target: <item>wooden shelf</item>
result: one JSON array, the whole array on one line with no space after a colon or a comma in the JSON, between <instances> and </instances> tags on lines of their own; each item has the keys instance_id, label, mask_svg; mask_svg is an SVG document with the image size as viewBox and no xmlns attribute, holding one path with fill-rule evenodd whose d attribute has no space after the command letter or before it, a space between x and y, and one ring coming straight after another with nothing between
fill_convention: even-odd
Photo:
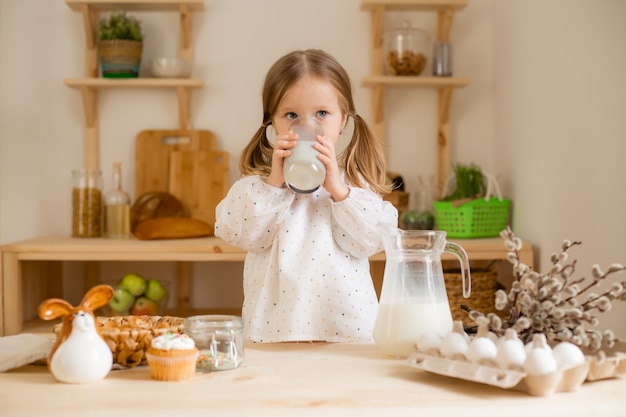
<instances>
[{"instance_id":1,"label":"wooden shelf","mask_svg":"<svg viewBox=\"0 0 626 417\"><path fill-rule=\"evenodd\" d=\"M84 167L90 169L99 169L100 164L99 155L98 90L104 88L175 88L177 93L178 109L178 128L184 130L191 128L191 89L203 87L203 81L191 79L165 79L147 78L125 79L107 79L99 78L98 52L98 29L99 13L118 10L129 11L144 11L175 12L179 14L179 41L178 56L193 63L192 34L192 12L204 10L204 0L66 0L67 5L72 11L81 12L85 34L85 78L66 79L64 84L70 87L80 89L82 98L85 117L85 146Z\"/></svg>"},{"instance_id":2,"label":"wooden shelf","mask_svg":"<svg viewBox=\"0 0 626 417\"><path fill-rule=\"evenodd\" d=\"M367 76L363 78L362 83L363 86L372 87L379 86L387 86L431 88L441 88L446 87L461 88L467 86L470 82L468 78L442 77L412 76L394 76L381 75L377 76Z\"/></svg>"},{"instance_id":3,"label":"wooden shelf","mask_svg":"<svg viewBox=\"0 0 626 417\"><path fill-rule=\"evenodd\" d=\"M135 239L75 238L68 236L44 236L7 244L1 247L4 260L14 256L17 261L38 260L53 261L181 261L202 262L229 261L240 262L245 260L246 252L242 249L231 245L216 237L185 239L141 240ZM505 259L507 254L501 237L492 238L462 239L449 239L464 247L471 260ZM532 265L532 246L524 242L521 252L522 262ZM381 252L369 258L373 261L385 261L385 253ZM454 256L443 253L443 259L455 259ZM3 267L8 268L6 263Z\"/></svg>"},{"instance_id":4,"label":"wooden shelf","mask_svg":"<svg viewBox=\"0 0 626 417\"><path fill-rule=\"evenodd\" d=\"M64 80L64 84L69 87L78 88L84 87L97 89L114 88L201 88L204 84L202 80L187 78L136 78L120 79L98 78L73 78Z\"/></svg>"},{"instance_id":5,"label":"wooden shelf","mask_svg":"<svg viewBox=\"0 0 626 417\"><path fill-rule=\"evenodd\" d=\"M450 172L449 125L449 110L453 89L467 86L470 82L468 78L418 76L414 77L400 76L384 76L384 54L383 47L384 17L386 12L397 11L407 11L430 12L437 14L437 28L435 40L443 42L449 41L450 33L454 16L457 11L467 6L469 0L361 0L361 10L370 12L370 71L371 75L364 78L361 84L372 89L371 105L372 109L372 128L375 134L384 141L385 136L384 119L384 106L385 88L390 87L403 87L436 88L438 92L437 147L437 180L440 193Z\"/></svg>"},{"instance_id":6,"label":"wooden shelf","mask_svg":"<svg viewBox=\"0 0 626 417\"><path fill-rule=\"evenodd\" d=\"M468 4L468 0L385 0L362 0L361 5L361 10L373 10L379 7L383 7L389 11L438 11L450 8L460 9L464 7Z\"/></svg>"},{"instance_id":7,"label":"wooden shelf","mask_svg":"<svg viewBox=\"0 0 626 417\"><path fill-rule=\"evenodd\" d=\"M213 261L244 261L246 251L228 244L221 239L213 237L185 239L141 240L135 239L75 238L68 236L45 236L16 242L2 246L2 253L4 257L13 254L20 260L112 261L198 261L202 262Z\"/></svg>"},{"instance_id":8,"label":"wooden shelf","mask_svg":"<svg viewBox=\"0 0 626 417\"><path fill-rule=\"evenodd\" d=\"M204 0L65 0L70 9L77 11L82 11L84 7L89 7L97 11L114 11L120 9L132 11L175 11L179 10L181 6L187 7L191 11L199 11L204 10Z\"/></svg>"}]
</instances>

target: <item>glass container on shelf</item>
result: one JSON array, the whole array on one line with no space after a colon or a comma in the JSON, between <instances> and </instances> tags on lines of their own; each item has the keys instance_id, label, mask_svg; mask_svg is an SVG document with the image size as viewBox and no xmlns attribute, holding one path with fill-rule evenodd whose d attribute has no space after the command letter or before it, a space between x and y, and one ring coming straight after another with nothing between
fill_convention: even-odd
<instances>
[{"instance_id":1,"label":"glass container on shelf","mask_svg":"<svg viewBox=\"0 0 626 417\"><path fill-rule=\"evenodd\" d=\"M72 172L73 181L72 198L72 237L100 237L102 234L102 195L101 191L102 179L100 170L78 169Z\"/></svg>"},{"instance_id":2,"label":"glass container on shelf","mask_svg":"<svg viewBox=\"0 0 626 417\"><path fill-rule=\"evenodd\" d=\"M400 218L402 229L409 230L432 230L435 225L434 209L433 202L436 198L436 183L435 176L431 176L430 181L425 181L420 174L418 177L418 186L415 192L412 193L411 200L410 209L402 213Z\"/></svg>"},{"instance_id":3,"label":"glass container on shelf","mask_svg":"<svg viewBox=\"0 0 626 417\"><path fill-rule=\"evenodd\" d=\"M385 74L389 75L410 76L417 76L421 74L426 66L431 48L431 36L427 31L412 27L410 21L404 20L402 27L386 31L383 36L384 48L384 61Z\"/></svg>"},{"instance_id":4,"label":"glass container on shelf","mask_svg":"<svg viewBox=\"0 0 626 417\"><path fill-rule=\"evenodd\" d=\"M124 191L121 184L122 182L121 163L115 162L113 166L112 188L107 191L104 196L105 219L104 224L105 238L120 239L128 238L131 236L130 225L130 198L128 193Z\"/></svg>"},{"instance_id":5,"label":"glass container on shelf","mask_svg":"<svg viewBox=\"0 0 626 417\"><path fill-rule=\"evenodd\" d=\"M450 42L438 41L433 44L433 76L440 76L449 77L453 75L452 66L452 45Z\"/></svg>"}]
</instances>

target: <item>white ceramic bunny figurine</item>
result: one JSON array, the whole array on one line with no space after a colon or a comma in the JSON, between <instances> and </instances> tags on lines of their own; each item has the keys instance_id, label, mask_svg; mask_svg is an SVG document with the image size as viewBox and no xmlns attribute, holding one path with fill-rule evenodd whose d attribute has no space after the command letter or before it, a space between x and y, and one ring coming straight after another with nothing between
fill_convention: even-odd
<instances>
[{"instance_id":1,"label":"white ceramic bunny figurine","mask_svg":"<svg viewBox=\"0 0 626 417\"><path fill-rule=\"evenodd\" d=\"M46 300L39 306L39 315L42 319L47 320L63 317L61 333L52 348L48 357L48 368L57 381L68 383L86 383L98 381L105 378L111 369L113 361L112 352L101 336L95 322L93 311L107 304L113 298L113 288L107 285L98 285L89 290L78 307L73 307L67 301L56 298Z\"/></svg>"}]
</instances>

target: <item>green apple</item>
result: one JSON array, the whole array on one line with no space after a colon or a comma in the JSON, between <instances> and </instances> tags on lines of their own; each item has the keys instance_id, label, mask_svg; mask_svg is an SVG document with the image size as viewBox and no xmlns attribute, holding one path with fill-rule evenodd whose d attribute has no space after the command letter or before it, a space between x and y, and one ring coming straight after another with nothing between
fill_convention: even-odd
<instances>
[{"instance_id":1,"label":"green apple","mask_svg":"<svg viewBox=\"0 0 626 417\"><path fill-rule=\"evenodd\" d=\"M155 302L147 298L148 297L140 296L135 302L130 311L131 315L157 315L157 306Z\"/></svg>"},{"instance_id":2,"label":"green apple","mask_svg":"<svg viewBox=\"0 0 626 417\"><path fill-rule=\"evenodd\" d=\"M141 295L145 292L146 288L146 281L143 277L138 274L134 273L128 273L121 279L117 285L117 287L122 288L126 290L136 297Z\"/></svg>"},{"instance_id":3,"label":"green apple","mask_svg":"<svg viewBox=\"0 0 626 417\"><path fill-rule=\"evenodd\" d=\"M131 307L135 301L135 297L128 291L122 288L114 288L114 293L113 297L109 303L109 306L115 311L119 313L123 313L128 311Z\"/></svg>"},{"instance_id":4,"label":"green apple","mask_svg":"<svg viewBox=\"0 0 626 417\"><path fill-rule=\"evenodd\" d=\"M164 300L167 294L167 290L158 280L154 279L148 279L147 281L146 290L144 296L156 303L158 303Z\"/></svg>"}]
</instances>

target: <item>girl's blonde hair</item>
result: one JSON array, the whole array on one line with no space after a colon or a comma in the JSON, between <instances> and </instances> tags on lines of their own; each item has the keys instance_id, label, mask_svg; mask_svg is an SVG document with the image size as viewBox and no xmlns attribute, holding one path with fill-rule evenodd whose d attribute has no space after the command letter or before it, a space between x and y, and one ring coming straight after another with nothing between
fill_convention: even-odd
<instances>
[{"instance_id":1,"label":"girl's blonde hair","mask_svg":"<svg viewBox=\"0 0 626 417\"><path fill-rule=\"evenodd\" d=\"M254 175L269 176L271 169L273 147L266 135L266 128L270 124L278 106L283 97L296 82L306 76L311 76L325 80L333 85L338 94L342 113L352 118L354 123L354 130L351 140L345 149L339 156L339 164L344 167L347 179L351 185L363 188L370 187L379 194L386 194L391 190L386 180L385 160L381 143L374 136L368 125L356 112L353 100L350 79L344 68L329 54L321 50L308 49L290 52L274 63L267 73L262 92L263 122L243 151L238 165L243 176Z\"/></svg>"}]
</instances>

